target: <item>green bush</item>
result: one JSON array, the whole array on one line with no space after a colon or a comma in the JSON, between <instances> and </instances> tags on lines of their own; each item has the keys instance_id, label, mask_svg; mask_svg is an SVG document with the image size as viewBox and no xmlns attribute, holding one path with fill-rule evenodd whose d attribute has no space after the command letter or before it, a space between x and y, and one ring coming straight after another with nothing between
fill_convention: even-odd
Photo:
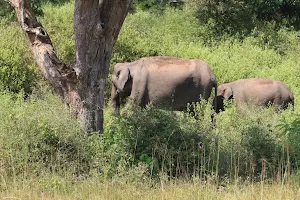
<instances>
[{"instance_id":1,"label":"green bush","mask_svg":"<svg viewBox=\"0 0 300 200\"><path fill-rule=\"evenodd\" d=\"M74 15L73 17L74 9L74 3L70 2L59 6L55 5L49 4L43 7L44 17L40 20L50 36L53 43L54 48L59 58L68 63L75 61L75 51L74 28Z\"/></svg>"},{"instance_id":2,"label":"green bush","mask_svg":"<svg viewBox=\"0 0 300 200\"><path fill-rule=\"evenodd\" d=\"M126 108L119 117L112 117L106 125L104 136L107 148L113 155L114 160L109 161L111 165L111 173L115 174L118 167L125 162L127 167L140 165L142 163L148 166L148 173L154 177L162 173L173 176L177 176L190 177L197 169L198 160L202 156L198 149L198 143L201 142L205 144L207 139L212 129L210 122L210 109L206 110L205 116L200 122L187 114L178 113L154 108L150 105L144 110L135 106Z\"/></svg>"},{"instance_id":3,"label":"green bush","mask_svg":"<svg viewBox=\"0 0 300 200\"><path fill-rule=\"evenodd\" d=\"M147 11L150 12L155 13L162 14L164 10L168 7L180 8L183 6L184 2L185 1L177 0L179 1L161 0L134 0L131 5L131 8L129 12Z\"/></svg>"},{"instance_id":4,"label":"green bush","mask_svg":"<svg viewBox=\"0 0 300 200\"><path fill-rule=\"evenodd\" d=\"M270 1L258 0L254 1L236 0L223 1L217 0L190 0L189 3L192 7L197 9L197 15L199 19L202 23L206 23L212 20L217 24L216 28L220 35L222 32L237 33L249 33L260 22L274 22L277 24L277 28L283 25L293 26L299 28L300 17L299 13L300 7L300 2L298 1L284 0L280 1L276 0L268 0Z\"/></svg>"},{"instance_id":5,"label":"green bush","mask_svg":"<svg viewBox=\"0 0 300 200\"><path fill-rule=\"evenodd\" d=\"M249 177L253 180L264 178L274 178L288 169L297 172L297 163L295 159L289 161L288 156L295 156L299 153L286 152L287 144L293 144L292 140L288 139L285 133L279 126L283 118L293 119L293 115L289 110L280 115L276 114L272 109L250 108L238 108L232 107L217 116L215 127L211 122L211 108L204 103L196 104L196 113L198 120L186 113L180 113L157 109L149 105L144 111L136 106L124 108L119 117L112 117L108 112L106 118L107 122L104 136L105 150L108 162L110 176L126 174L127 170L142 165L148 166L144 173L156 177L163 174L178 177L197 177L204 179L211 176L235 180L239 177ZM298 133L293 130L293 134Z\"/></svg>"},{"instance_id":6,"label":"green bush","mask_svg":"<svg viewBox=\"0 0 300 200\"><path fill-rule=\"evenodd\" d=\"M51 174L75 179L92 176L105 178L120 177L131 177L138 182L143 176L160 178L164 176L189 178L194 177L205 179L212 176L217 177L226 177L231 180L241 177L258 178L264 170L263 162L267 162L265 176L269 178L275 178L276 174L284 172L288 167L291 172L297 170L299 159L297 136L297 130L298 122L291 111L287 111L280 115L274 113L272 109L249 108L242 110L232 107L217 116L215 125L211 123L211 106L207 106L204 102L194 105L197 119L187 113L169 111L153 108L151 105L144 109L131 105L123 109L120 116L113 116L111 108L105 111L105 129L102 136L87 136L80 127L80 123L69 115L68 111L61 103L58 97L45 93L42 99L32 96L26 102L21 98L14 100L7 94L0 94L1 105L0 110L0 155L2 181L17 177L24 178L35 176L42 177Z\"/></svg>"},{"instance_id":7,"label":"green bush","mask_svg":"<svg viewBox=\"0 0 300 200\"><path fill-rule=\"evenodd\" d=\"M9 3L5 1L1 1L0 4L0 20L4 17L9 18L7 19L12 19L14 14L13 12L13 8L9 5Z\"/></svg>"},{"instance_id":8,"label":"green bush","mask_svg":"<svg viewBox=\"0 0 300 200\"><path fill-rule=\"evenodd\" d=\"M78 122L70 116L67 109L63 107L60 100L52 95L46 95L44 100L39 100L32 97L25 102L21 98L16 101L13 100L10 95L5 94L1 94L0 121L0 153L1 173L5 179L16 178L14 177L27 178L33 176L44 176L52 173L63 176L83 176L89 174L94 167L94 157L97 151L101 152L100 139L96 137L89 137L81 130Z\"/></svg>"},{"instance_id":9,"label":"green bush","mask_svg":"<svg viewBox=\"0 0 300 200\"><path fill-rule=\"evenodd\" d=\"M32 60L31 53L28 49L28 45L24 37L21 32L20 28L15 24L9 25L4 23L0 23L0 29L2 37L0 39L0 91L9 91L15 93L22 91L26 94L31 93L36 81L37 75L37 70L34 65Z\"/></svg>"},{"instance_id":10,"label":"green bush","mask_svg":"<svg viewBox=\"0 0 300 200\"><path fill-rule=\"evenodd\" d=\"M44 12L43 11L42 5L49 3L57 5L61 5L65 3L65 2L69 2L71 0L31 0L30 3L31 6L35 15L39 16L43 16ZM17 19L16 18L14 10L12 6L6 1L1 1L0 4L0 21L1 19L1 18L5 18L9 20L9 21L13 21Z\"/></svg>"},{"instance_id":11,"label":"green bush","mask_svg":"<svg viewBox=\"0 0 300 200\"><path fill-rule=\"evenodd\" d=\"M134 0L132 4L132 9L135 10L141 10L146 11L144 10L155 12L160 12L164 10L166 5L167 5L168 1L169 0Z\"/></svg>"},{"instance_id":12,"label":"green bush","mask_svg":"<svg viewBox=\"0 0 300 200\"><path fill-rule=\"evenodd\" d=\"M290 158L293 167L298 169L299 168L300 160L300 154L299 149L300 145L299 140L300 135L299 137L300 125L300 120L299 116L294 116L293 118L289 117L285 117L282 119L280 124L278 125L285 134L286 139L287 137L287 142L285 146L286 149L285 150L288 155Z\"/></svg>"},{"instance_id":13,"label":"green bush","mask_svg":"<svg viewBox=\"0 0 300 200\"><path fill-rule=\"evenodd\" d=\"M263 169L263 162L267 162L266 169L266 174L269 178L274 177L281 170L280 166L286 161L285 155L282 155L282 151L286 143L286 138L283 132L278 127L282 116L275 114L272 108L268 109L246 107L240 108L231 107L227 109L227 111L220 114L217 118L217 131L223 141L220 144L220 171L234 179L241 175L250 177L251 178L259 178Z\"/></svg>"},{"instance_id":14,"label":"green bush","mask_svg":"<svg viewBox=\"0 0 300 200\"><path fill-rule=\"evenodd\" d=\"M244 31L248 31L255 27L254 22L255 15L251 11L244 0L232 0L226 1L212 0L214 1L208 0L203 0L199 1L194 1L194 5L197 9L197 17L200 21L200 22L205 24L212 20L216 23L215 30L218 35L224 34L224 32L229 33L234 33L238 32L243 33Z\"/></svg>"}]
</instances>

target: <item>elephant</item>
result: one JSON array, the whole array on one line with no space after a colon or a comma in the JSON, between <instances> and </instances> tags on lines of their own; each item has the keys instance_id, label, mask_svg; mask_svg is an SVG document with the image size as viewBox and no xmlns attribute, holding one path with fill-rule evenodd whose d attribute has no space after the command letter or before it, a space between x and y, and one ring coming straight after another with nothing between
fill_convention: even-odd
<instances>
[{"instance_id":1,"label":"elephant","mask_svg":"<svg viewBox=\"0 0 300 200\"><path fill-rule=\"evenodd\" d=\"M124 100L128 97L138 105L144 107L151 102L153 106L160 108L169 108L180 111L186 109L188 103L196 102L200 102L200 97L206 100L209 99L212 89L213 88L217 89L217 84L215 76L207 63L201 60L195 59L188 59L166 56L153 56L151 57L143 57L133 62L119 63L115 65L112 75L112 86L111 97L113 106L115 113L119 113L120 106L124 104Z\"/></svg>"},{"instance_id":2,"label":"elephant","mask_svg":"<svg viewBox=\"0 0 300 200\"><path fill-rule=\"evenodd\" d=\"M269 78L251 78L247 79L242 79L238 80L228 83L219 85L217 90L217 94L213 101L213 106L216 112L224 111L224 99L227 100L233 99L235 104L239 106L243 104L253 105L267 107L273 105L276 112L282 109L287 109L290 103L294 109L294 98L293 94L289 88L282 82L278 80L274 80Z\"/></svg>"}]
</instances>

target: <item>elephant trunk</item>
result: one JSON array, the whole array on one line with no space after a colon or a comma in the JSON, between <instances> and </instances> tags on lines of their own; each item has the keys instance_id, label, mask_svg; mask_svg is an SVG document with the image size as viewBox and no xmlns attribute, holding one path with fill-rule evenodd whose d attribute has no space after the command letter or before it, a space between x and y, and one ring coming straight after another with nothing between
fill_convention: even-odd
<instances>
[{"instance_id":1,"label":"elephant trunk","mask_svg":"<svg viewBox=\"0 0 300 200\"><path fill-rule=\"evenodd\" d=\"M114 84L112 84L112 88L111 95L112 103L114 111L115 114L119 114L120 102L120 100L119 93L118 93L116 88Z\"/></svg>"},{"instance_id":2,"label":"elephant trunk","mask_svg":"<svg viewBox=\"0 0 300 200\"><path fill-rule=\"evenodd\" d=\"M214 86L215 94L213 103L214 105L213 106L217 114L218 112L217 98L217 84L216 82Z\"/></svg>"},{"instance_id":3,"label":"elephant trunk","mask_svg":"<svg viewBox=\"0 0 300 200\"><path fill-rule=\"evenodd\" d=\"M294 96L291 92L290 94L290 98L292 106L292 111L294 111Z\"/></svg>"},{"instance_id":4,"label":"elephant trunk","mask_svg":"<svg viewBox=\"0 0 300 200\"><path fill-rule=\"evenodd\" d=\"M217 114L218 113L219 113L221 109L223 111L224 110L223 103L223 99L219 96L217 94L217 89L218 87L216 82L214 86L215 90L215 95L213 101L213 108Z\"/></svg>"}]
</instances>

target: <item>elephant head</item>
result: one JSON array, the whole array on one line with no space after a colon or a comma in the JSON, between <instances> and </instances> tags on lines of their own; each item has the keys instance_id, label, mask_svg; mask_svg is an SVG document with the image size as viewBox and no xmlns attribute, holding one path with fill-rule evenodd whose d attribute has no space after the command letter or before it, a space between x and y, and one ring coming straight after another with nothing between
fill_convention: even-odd
<instances>
[{"instance_id":1,"label":"elephant head","mask_svg":"<svg viewBox=\"0 0 300 200\"><path fill-rule=\"evenodd\" d=\"M218 97L221 97L228 100L232 99L233 95L233 93L232 88L228 85L225 84L221 85L218 87L217 94Z\"/></svg>"},{"instance_id":2,"label":"elephant head","mask_svg":"<svg viewBox=\"0 0 300 200\"><path fill-rule=\"evenodd\" d=\"M112 76L112 90L111 95L113 106L115 110L115 112L119 112L119 108L121 104L123 104L125 98L129 96L131 92L132 86L132 81L131 70L129 64L130 63L120 63L115 66L114 69Z\"/></svg>"},{"instance_id":3,"label":"elephant head","mask_svg":"<svg viewBox=\"0 0 300 200\"><path fill-rule=\"evenodd\" d=\"M233 98L233 93L232 89L229 85L225 84L218 86L217 92L217 96L214 98L213 103L214 108L217 114L218 113L221 111L224 111L224 99L229 100Z\"/></svg>"}]
</instances>

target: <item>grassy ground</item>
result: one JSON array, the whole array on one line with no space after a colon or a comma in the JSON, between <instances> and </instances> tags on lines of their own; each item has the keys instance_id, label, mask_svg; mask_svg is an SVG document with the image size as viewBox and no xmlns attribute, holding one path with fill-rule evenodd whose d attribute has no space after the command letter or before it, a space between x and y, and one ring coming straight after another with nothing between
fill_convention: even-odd
<instances>
[{"instance_id":1,"label":"grassy ground","mask_svg":"<svg viewBox=\"0 0 300 200\"><path fill-rule=\"evenodd\" d=\"M27 182L12 188L0 195L0 199L42 199L46 200L55 199L98 199L108 200L121 199L143 199L147 200L152 199L181 200L212 199L229 200L240 199L255 200L259 199L266 200L293 200L300 199L300 188L293 185L284 184L284 185L275 183L271 184L258 183L246 185L229 185L225 187L222 186L218 187L213 184L198 182L183 182L179 181L175 183L166 182L166 183L156 185L150 188L143 186L137 186L120 182L108 182L102 183L98 181L84 181L80 183L67 183L59 189L48 190L44 190L32 180L27 180Z\"/></svg>"}]
</instances>

